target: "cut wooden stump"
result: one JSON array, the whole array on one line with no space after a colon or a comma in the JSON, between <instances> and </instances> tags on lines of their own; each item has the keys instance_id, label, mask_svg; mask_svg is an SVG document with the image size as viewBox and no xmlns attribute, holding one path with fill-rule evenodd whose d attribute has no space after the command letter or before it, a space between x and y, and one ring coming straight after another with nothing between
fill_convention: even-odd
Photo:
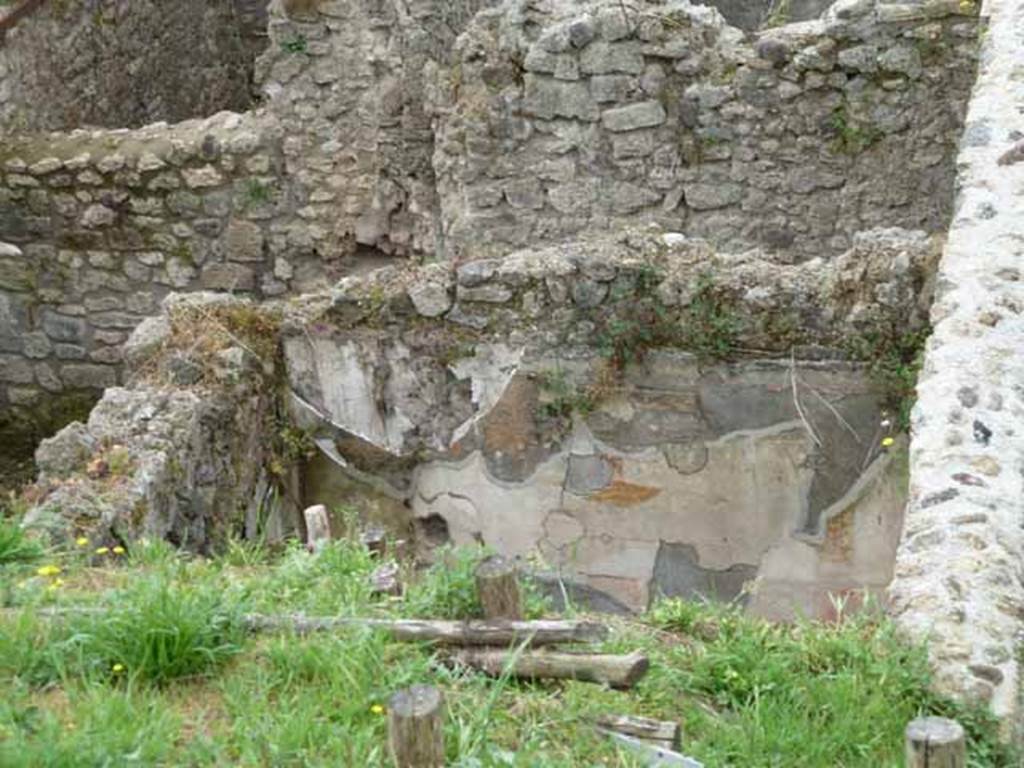
<instances>
[{"instance_id":1,"label":"cut wooden stump","mask_svg":"<svg viewBox=\"0 0 1024 768\"><path fill-rule=\"evenodd\" d=\"M649 659L639 651L624 655L592 654L578 654L561 652L533 651L520 652L480 648L458 650L450 657L459 663L478 669L490 675L499 676L510 670L511 675L522 678L572 679L608 685L615 688L626 689L633 687L649 669Z\"/></svg>"},{"instance_id":2,"label":"cut wooden stump","mask_svg":"<svg viewBox=\"0 0 1024 768\"><path fill-rule=\"evenodd\" d=\"M326 506L319 504L306 508L303 513L306 527L306 547L311 552L320 551L331 539L329 518Z\"/></svg>"},{"instance_id":3,"label":"cut wooden stump","mask_svg":"<svg viewBox=\"0 0 1024 768\"><path fill-rule=\"evenodd\" d=\"M965 733L963 727L954 720L938 717L925 717L912 720L906 728L906 768L963 768L966 764L966 750Z\"/></svg>"},{"instance_id":4,"label":"cut wooden stump","mask_svg":"<svg viewBox=\"0 0 1024 768\"><path fill-rule=\"evenodd\" d=\"M643 717L624 715L608 715L598 718L597 723L600 728L627 735L666 749L678 751L681 745L681 728L678 722L661 721Z\"/></svg>"},{"instance_id":5,"label":"cut wooden stump","mask_svg":"<svg viewBox=\"0 0 1024 768\"><path fill-rule=\"evenodd\" d=\"M360 541L369 551L371 555L381 558L385 556L387 547L386 534L385 529L374 526L364 530L360 537Z\"/></svg>"},{"instance_id":6,"label":"cut wooden stump","mask_svg":"<svg viewBox=\"0 0 1024 768\"><path fill-rule=\"evenodd\" d=\"M477 588L485 619L501 619L518 620L523 618L522 603L517 571L514 563L499 555L494 555L483 560L477 567L475 573Z\"/></svg>"},{"instance_id":7,"label":"cut wooden stump","mask_svg":"<svg viewBox=\"0 0 1024 768\"><path fill-rule=\"evenodd\" d=\"M306 616L302 614L284 615L249 614L242 619L248 630L253 632L286 630L302 634L313 632L344 630L353 627L370 627L389 633L393 640L410 642L429 641L444 645L465 646L497 646L508 647L519 642L534 646L581 642L597 642L607 637L608 629L605 625L580 620L547 620L514 622L494 621L397 620Z\"/></svg>"},{"instance_id":8,"label":"cut wooden stump","mask_svg":"<svg viewBox=\"0 0 1024 768\"><path fill-rule=\"evenodd\" d=\"M445 755L443 729L444 711L443 697L438 689L432 686L418 685L396 692L390 699L388 716L389 734L389 746L396 768L442 768L445 764Z\"/></svg>"},{"instance_id":9,"label":"cut wooden stump","mask_svg":"<svg viewBox=\"0 0 1024 768\"><path fill-rule=\"evenodd\" d=\"M402 592L402 587L399 577L399 564L391 562L377 567L371 574L370 578L371 594L376 595L401 596Z\"/></svg>"}]
</instances>

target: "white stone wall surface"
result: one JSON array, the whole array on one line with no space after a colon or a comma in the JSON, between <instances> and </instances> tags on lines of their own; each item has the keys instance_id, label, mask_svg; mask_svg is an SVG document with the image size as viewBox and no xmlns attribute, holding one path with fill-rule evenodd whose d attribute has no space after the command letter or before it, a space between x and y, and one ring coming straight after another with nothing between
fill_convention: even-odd
<instances>
[{"instance_id":1,"label":"white stone wall surface","mask_svg":"<svg viewBox=\"0 0 1024 768\"><path fill-rule=\"evenodd\" d=\"M1010 728L1020 719L1019 645L1024 609L1024 519L1024 445L1021 424L1024 407L1024 290L1021 280L1021 260L1024 250L1024 0L987 0L982 11L988 27L984 34L979 76L972 96L959 158L958 201L937 280L937 294L932 313L934 333L927 348L912 431L910 500L891 593L893 615L912 636L928 640L940 690L988 703Z\"/></svg>"}]
</instances>

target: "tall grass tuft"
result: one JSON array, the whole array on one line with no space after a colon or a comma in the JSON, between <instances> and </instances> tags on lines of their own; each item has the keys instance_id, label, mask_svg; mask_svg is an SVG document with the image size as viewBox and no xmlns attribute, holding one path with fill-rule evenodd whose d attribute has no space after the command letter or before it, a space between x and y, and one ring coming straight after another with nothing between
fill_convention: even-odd
<instances>
[{"instance_id":1,"label":"tall grass tuft","mask_svg":"<svg viewBox=\"0 0 1024 768\"><path fill-rule=\"evenodd\" d=\"M121 675L162 685L177 678L202 674L215 669L240 651L244 633L239 602L215 583L179 585L158 576L149 576L115 596L109 609L82 617L73 623L74 643L71 651L83 673L109 678Z\"/></svg>"},{"instance_id":2,"label":"tall grass tuft","mask_svg":"<svg viewBox=\"0 0 1024 768\"><path fill-rule=\"evenodd\" d=\"M28 537L25 532L14 519L0 519L0 566L15 563L31 562L40 558L43 553L43 548L38 542Z\"/></svg>"}]
</instances>

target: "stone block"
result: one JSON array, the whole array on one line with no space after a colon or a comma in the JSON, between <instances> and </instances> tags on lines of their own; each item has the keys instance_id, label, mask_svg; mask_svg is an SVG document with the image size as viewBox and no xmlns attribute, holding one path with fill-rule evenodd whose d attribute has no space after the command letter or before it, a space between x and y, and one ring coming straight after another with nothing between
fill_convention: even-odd
<instances>
[{"instance_id":1,"label":"stone block","mask_svg":"<svg viewBox=\"0 0 1024 768\"><path fill-rule=\"evenodd\" d=\"M728 182L712 183L705 182L684 185L684 196L686 203L690 208L700 211L722 208L739 203L743 195L743 188L737 184Z\"/></svg>"},{"instance_id":2,"label":"stone block","mask_svg":"<svg viewBox=\"0 0 1024 768\"><path fill-rule=\"evenodd\" d=\"M235 220L229 223L227 231L227 256L230 261L247 262L261 262L265 259L264 237L261 227L251 222Z\"/></svg>"},{"instance_id":3,"label":"stone block","mask_svg":"<svg viewBox=\"0 0 1024 768\"><path fill-rule=\"evenodd\" d=\"M666 121L667 117L664 107L657 101L647 101L618 108L606 110L601 114L602 123L607 130L615 132L622 132L661 125Z\"/></svg>"},{"instance_id":4,"label":"stone block","mask_svg":"<svg viewBox=\"0 0 1024 768\"><path fill-rule=\"evenodd\" d=\"M225 264L210 264L203 267L200 278L202 288L211 290L244 291L252 291L256 286L255 275L252 269L238 264L227 263Z\"/></svg>"},{"instance_id":5,"label":"stone block","mask_svg":"<svg viewBox=\"0 0 1024 768\"><path fill-rule=\"evenodd\" d=\"M53 340L65 342L79 342L84 339L88 325L84 319L66 316L47 309L42 311L42 327L47 336Z\"/></svg>"},{"instance_id":6,"label":"stone block","mask_svg":"<svg viewBox=\"0 0 1024 768\"><path fill-rule=\"evenodd\" d=\"M200 168L187 168L182 170L182 175L187 186L192 189L199 189L219 186L224 180L220 172L212 166L205 166Z\"/></svg>"},{"instance_id":7,"label":"stone block","mask_svg":"<svg viewBox=\"0 0 1024 768\"><path fill-rule=\"evenodd\" d=\"M18 356L8 355L4 355L0 357L0 381L15 384L31 384L34 379L32 364L27 360Z\"/></svg>"},{"instance_id":8,"label":"stone block","mask_svg":"<svg viewBox=\"0 0 1024 768\"><path fill-rule=\"evenodd\" d=\"M527 73L525 77L525 93L523 109L525 113L544 119L552 119L557 117L574 118L587 121L596 121L599 116L599 110L586 84L581 82L563 81Z\"/></svg>"},{"instance_id":9,"label":"stone block","mask_svg":"<svg viewBox=\"0 0 1024 768\"><path fill-rule=\"evenodd\" d=\"M636 85L637 81L635 77L627 75L595 75L590 80L590 87L593 98L600 103L621 102L626 100L630 92Z\"/></svg>"},{"instance_id":10,"label":"stone block","mask_svg":"<svg viewBox=\"0 0 1024 768\"><path fill-rule=\"evenodd\" d=\"M599 75L615 73L638 74L644 72L644 60L639 43L631 42L610 43L606 42L596 42L585 48L580 55L580 68L583 73Z\"/></svg>"},{"instance_id":11,"label":"stone block","mask_svg":"<svg viewBox=\"0 0 1024 768\"><path fill-rule=\"evenodd\" d=\"M66 364L61 370L61 376L66 386L73 389L101 389L116 386L117 382L116 369L111 366L81 363L83 364Z\"/></svg>"}]
</instances>

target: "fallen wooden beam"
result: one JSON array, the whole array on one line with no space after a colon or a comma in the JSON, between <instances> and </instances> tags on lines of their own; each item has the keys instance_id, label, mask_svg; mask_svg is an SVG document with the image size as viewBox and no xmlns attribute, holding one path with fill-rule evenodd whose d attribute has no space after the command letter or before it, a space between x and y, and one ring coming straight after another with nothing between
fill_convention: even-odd
<instances>
[{"instance_id":1,"label":"fallen wooden beam","mask_svg":"<svg viewBox=\"0 0 1024 768\"><path fill-rule=\"evenodd\" d=\"M661 721L643 717L624 715L607 715L598 718L597 723L601 729L613 731L630 736L666 749L679 751L681 743L681 728L678 722Z\"/></svg>"},{"instance_id":2,"label":"fallen wooden beam","mask_svg":"<svg viewBox=\"0 0 1024 768\"><path fill-rule=\"evenodd\" d=\"M652 745L640 739L610 730L599 728L599 730L637 754L645 765L660 768L704 768L703 764L676 751Z\"/></svg>"},{"instance_id":3,"label":"fallen wooden beam","mask_svg":"<svg viewBox=\"0 0 1024 768\"><path fill-rule=\"evenodd\" d=\"M303 634L313 632L334 631L356 627L370 627L386 632L396 641L429 641L445 645L468 646L498 646L507 647L520 642L534 646L580 642L597 642L607 637L608 630L605 625L592 622L575 620L495 621L402 620L306 616L302 614L286 615L269 615L249 614L243 619L247 628L254 632L287 630Z\"/></svg>"},{"instance_id":4,"label":"fallen wooden beam","mask_svg":"<svg viewBox=\"0 0 1024 768\"><path fill-rule=\"evenodd\" d=\"M608 685L615 688L627 689L632 687L642 678L649 668L649 659L639 651L624 655L598 654L582 654L542 651L508 651L480 648L458 650L450 658L459 663L482 671L490 675L499 676L508 672L513 676L531 679L571 679Z\"/></svg>"},{"instance_id":5,"label":"fallen wooden beam","mask_svg":"<svg viewBox=\"0 0 1024 768\"><path fill-rule=\"evenodd\" d=\"M515 644L538 646L568 643L589 643L603 641L608 635L608 626L599 623L580 620L490 621L479 620L463 621L310 616L300 613L283 615L245 614L241 622L251 632L291 631L300 634L346 630L356 627L368 627L388 633L393 640L405 642L433 642L441 645L509 647ZM61 618L79 615L99 615L107 613L108 609L101 607L40 608L35 615L48 618ZM0 614L14 613L13 609L0 609Z\"/></svg>"}]
</instances>

